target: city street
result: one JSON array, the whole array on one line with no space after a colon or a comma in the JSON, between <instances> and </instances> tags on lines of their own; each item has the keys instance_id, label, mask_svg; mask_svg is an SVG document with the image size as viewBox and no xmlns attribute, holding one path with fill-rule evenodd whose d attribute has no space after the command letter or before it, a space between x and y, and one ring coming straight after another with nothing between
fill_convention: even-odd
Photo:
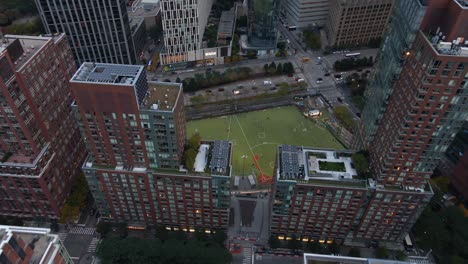
<instances>
[{"instance_id":1,"label":"city street","mask_svg":"<svg viewBox=\"0 0 468 264\"><path fill-rule=\"evenodd\" d=\"M184 94L185 105L192 105L191 97L192 98L199 95L203 96L205 102L212 102L237 99L254 96L266 93L276 93L280 89L279 84L283 83L287 83L290 85L297 83L294 77L289 77L286 75L281 75L279 76L268 76L251 80L240 81L204 89L196 92ZM268 81L272 83L264 85L264 81Z\"/></svg>"}]
</instances>

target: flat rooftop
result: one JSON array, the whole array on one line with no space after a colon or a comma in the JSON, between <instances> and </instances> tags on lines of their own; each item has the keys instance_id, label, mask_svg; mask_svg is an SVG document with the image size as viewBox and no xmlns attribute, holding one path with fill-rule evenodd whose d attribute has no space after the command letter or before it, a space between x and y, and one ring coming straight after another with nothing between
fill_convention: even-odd
<instances>
[{"instance_id":1,"label":"flat rooftop","mask_svg":"<svg viewBox=\"0 0 468 264\"><path fill-rule=\"evenodd\" d=\"M232 37L233 34L235 17L234 6L233 8L227 11L223 11L221 14L220 21L218 27L218 38L221 36L225 38Z\"/></svg>"},{"instance_id":2,"label":"flat rooftop","mask_svg":"<svg viewBox=\"0 0 468 264\"><path fill-rule=\"evenodd\" d=\"M29 263L46 263L53 260L56 254L58 254L58 250L57 250L60 246L59 241L57 235L50 234L50 229L42 228L36 228L0 225L0 255L2 254L2 250L4 245L8 243L14 237L21 239L26 245L30 245L34 247L32 257Z\"/></svg>"},{"instance_id":3,"label":"flat rooftop","mask_svg":"<svg viewBox=\"0 0 468 264\"><path fill-rule=\"evenodd\" d=\"M463 8L466 9L468 9L468 0L453 0L456 2Z\"/></svg>"},{"instance_id":4,"label":"flat rooftop","mask_svg":"<svg viewBox=\"0 0 468 264\"><path fill-rule=\"evenodd\" d=\"M41 48L49 41L56 39L64 38L64 34L47 35L39 36L34 36L12 35L9 34L0 39L0 54L6 51L9 53L13 60L15 65L15 69L18 70L29 61L32 57L36 55Z\"/></svg>"},{"instance_id":5,"label":"flat rooftop","mask_svg":"<svg viewBox=\"0 0 468 264\"><path fill-rule=\"evenodd\" d=\"M71 81L79 82L92 83L107 83L129 85L134 85L144 70L144 66L130 65L108 64L102 63L98 63L84 62L80 67L71 79Z\"/></svg>"},{"instance_id":6,"label":"flat rooftop","mask_svg":"<svg viewBox=\"0 0 468 264\"><path fill-rule=\"evenodd\" d=\"M127 12L129 16L129 18L138 17L152 17L157 16L160 10L160 1L158 0L153 0L149 1L147 0L143 0L138 5L138 2L135 6L129 7L127 8Z\"/></svg>"},{"instance_id":7,"label":"flat rooftop","mask_svg":"<svg viewBox=\"0 0 468 264\"><path fill-rule=\"evenodd\" d=\"M202 173L207 172L211 175L230 176L231 174L231 142L222 140L218 140L216 141L206 141L202 142L200 146L195 160L194 169L195 172Z\"/></svg>"},{"instance_id":8,"label":"flat rooftop","mask_svg":"<svg viewBox=\"0 0 468 264\"><path fill-rule=\"evenodd\" d=\"M148 89L141 105L140 109L154 110L163 111L172 111L176 105L178 100L183 100L181 99L182 93L182 88L181 84L177 83L153 82L148 82Z\"/></svg>"},{"instance_id":9,"label":"flat rooftop","mask_svg":"<svg viewBox=\"0 0 468 264\"><path fill-rule=\"evenodd\" d=\"M355 151L318 149L295 146L287 145L282 145L278 147L279 171L278 175L279 179L290 180L299 180L303 181L316 180L332 180L336 181L343 180L352 180L354 176L358 175L352 164L351 156Z\"/></svg>"},{"instance_id":10,"label":"flat rooftop","mask_svg":"<svg viewBox=\"0 0 468 264\"><path fill-rule=\"evenodd\" d=\"M305 253L303 256L303 264L339 264L337 263L344 264L401 264L420 263L435 264L430 259L422 257L416 258L421 262L411 261L416 259L409 257L410 262L406 261L391 260L381 259L377 259L357 257L339 256L327 255L321 254Z\"/></svg>"}]
</instances>

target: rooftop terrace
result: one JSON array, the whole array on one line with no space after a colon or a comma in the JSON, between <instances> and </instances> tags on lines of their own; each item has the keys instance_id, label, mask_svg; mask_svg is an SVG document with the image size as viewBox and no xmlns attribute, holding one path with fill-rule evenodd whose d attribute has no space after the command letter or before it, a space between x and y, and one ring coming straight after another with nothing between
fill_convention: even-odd
<instances>
[{"instance_id":1,"label":"rooftop terrace","mask_svg":"<svg viewBox=\"0 0 468 264\"><path fill-rule=\"evenodd\" d=\"M280 169L279 178L297 180L308 181L312 179L321 180L338 180L353 179L353 176L357 176L357 173L352 164L351 157L354 152L352 151L317 149L313 149L295 146L285 145L279 146L279 163Z\"/></svg>"},{"instance_id":2,"label":"rooftop terrace","mask_svg":"<svg viewBox=\"0 0 468 264\"><path fill-rule=\"evenodd\" d=\"M148 89L145 97L141 106L141 109L155 110L164 111L173 111L173 110L177 103L177 100L183 100L180 98L182 95L182 89L181 84L175 83L153 82L148 82Z\"/></svg>"},{"instance_id":3,"label":"rooftop terrace","mask_svg":"<svg viewBox=\"0 0 468 264\"><path fill-rule=\"evenodd\" d=\"M26 245L30 245L33 247L33 251L32 256L29 262L33 264L38 263L47 263L54 260L56 254L58 254L58 248L60 247L59 240L57 235L50 234L50 229L42 228L16 227L18 226L6 226L0 225L0 255L2 254L2 250L4 245L8 243L12 239L16 237L22 240Z\"/></svg>"},{"instance_id":4,"label":"rooftop terrace","mask_svg":"<svg viewBox=\"0 0 468 264\"><path fill-rule=\"evenodd\" d=\"M34 36L12 35L6 35L0 39L0 54L5 51L7 51L14 62L16 71L18 70L29 61L32 57L36 55L41 48L49 41L55 38L59 39L64 37L64 34L58 34L54 35Z\"/></svg>"},{"instance_id":5,"label":"rooftop terrace","mask_svg":"<svg viewBox=\"0 0 468 264\"><path fill-rule=\"evenodd\" d=\"M102 63L96 63L84 62L80 67L70 81L84 82L91 83L110 83L115 84L134 85L145 68L143 66L129 65L108 64Z\"/></svg>"},{"instance_id":6,"label":"rooftop terrace","mask_svg":"<svg viewBox=\"0 0 468 264\"><path fill-rule=\"evenodd\" d=\"M227 176L231 175L231 143L227 141L221 140L215 141L209 141L203 142L200 146L195 160L194 169L195 172L202 173L207 172L212 175L216 175Z\"/></svg>"}]
</instances>

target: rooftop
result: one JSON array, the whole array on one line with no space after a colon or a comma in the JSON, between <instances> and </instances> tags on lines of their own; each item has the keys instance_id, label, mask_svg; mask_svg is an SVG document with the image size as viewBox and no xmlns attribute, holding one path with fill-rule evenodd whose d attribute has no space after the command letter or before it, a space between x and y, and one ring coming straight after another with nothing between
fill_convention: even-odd
<instances>
[{"instance_id":1,"label":"rooftop","mask_svg":"<svg viewBox=\"0 0 468 264\"><path fill-rule=\"evenodd\" d=\"M136 3L130 7L128 7L127 12L128 12L129 18L138 17L149 17L158 15L158 14L160 10L160 1L158 0L142 0L141 2L137 1L133 2Z\"/></svg>"},{"instance_id":2,"label":"rooftop","mask_svg":"<svg viewBox=\"0 0 468 264\"><path fill-rule=\"evenodd\" d=\"M232 37L234 28L235 15L234 8L236 7L234 7L227 11L223 11L221 14L220 21L218 27L218 37L228 38Z\"/></svg>"},{"instance_id":3,"label":"rooftop","mask_svg":"<svg viewBox=\"0 0 468 264\"><path fill-rule=\"evenodd\" d=\"M416 258L422 262L411 261L412 258L410 256L410 262L406 261L391 260L381 259L375 259L358 257L338 256L319 254L309 253L305 253L303 256L304 264L316 264L320 263L325 264L333 264L337 263L344 264L403 264L418 263L422 263L433 264L433 262L426 258L422 257Z\"/></svg>"},{"instance_id":4,"label":"rooftop","mask_svg":"<svg viewBox=\"0 0 468 264\"><path fill-rule=\"evenodd\" d=\"M210 175L214 175L229 176L231 173L231 143L228 141L217 140L219 141L206 141L201 144L198 151L195 161L194 167L194 171L200 173L208 172Z\"/></svg>"},{"instance_id":5,"label":"rooftop","mask_svg":"<svg viewBox=\"0 0 468 264\"><path fill-rule=\"evenodd\" d=\"M79 82L96 83L107 83L129 85L134 85L138 79L138 78L144 70L144 66L128 65L110 64L100 63L96 63L84 62L71 79L71 81Z\"/></svg>"},{"instance_id":6,"label":"rooftop","mask_svg":"<svg viewBox=\"0 0 468 264\"><path fill-rule=\"evenodd\" d=\"M323 180L352 180L353 176L357 176L357 172L353 167L351 157L354 152L352 151L338 150L316 149L286 145L282 145L278 147L279 153L279 161L280 167L279 178L282 179L299 180L308 181L312 179Z\"/></svg>"},{"instance_id":7,"label":"rooftop","mask_svg":"<svg viewBox=\"0 0 468 264\"><path fill-rule=\"evenodd\" d=\"M11 35L6 35L2 38L0 38L0 54L7 51L14 62L16 70L18 70L29 61L32 57L36 55L41 48L49 41L53 39L58 39L62 38L65 34L57 34L53 35L35 36Z\"/></svg>"},{"instance_id":8,"label":"rooftop","mask_svg":"<svg viewBox=\"0 0 468 264\"><path fill-rule=\"evenodd\" d=\"M182 88L181 84L177 83L153 82L148 82L148 89L140 109L154 110L165 111L173 111L173 110L177 103L177 101L182 95Z\"/></svg>"},{"instance_id":9,"label":"rooftop","mask_svg":"<svg viewBox=\"0 0 468 264\"><path fill-rule=\"evenodd\" d=\"M0 256L3 250L3 246L9 242L13 238L21 239L26 245L30 245L33 249L32 255L31 259L29 263L33 264L38 263L49 263L49 261L53 261L55 257L58 253L58 249L60 248L60 243L57 235L50 234L50 229L42 228L19 227L15 226L8 226L0 225Z\"/></svg>"},{"instance_id":10,"label":"rooftop","mask_svg":"<svg viewBox=\"0 0 468 264\"><path fill-rule=\"evenodd\" d=\"M135 35L139 28L143 25L144 21L144 18L142 17L129 17L129 23L130 29L132 33L132 35Z\"/></svg>"},{"instance_id":11,"label":"rooftop","mask_svg":"<svg viewBox=\"0 0 468 264\"><path fill-rule=\"evenodd\" d=\"M463 8L466 9L468 9L468 0L453 0L456 2Z\"/></svg>"}]
</instances>

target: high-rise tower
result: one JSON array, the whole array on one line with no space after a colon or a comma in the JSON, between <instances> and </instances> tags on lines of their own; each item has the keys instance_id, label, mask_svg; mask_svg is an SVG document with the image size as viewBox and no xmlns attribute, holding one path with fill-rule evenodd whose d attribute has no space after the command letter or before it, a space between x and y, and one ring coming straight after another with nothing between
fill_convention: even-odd
<instances>
[{"instance_id":1,"label":"high-rise tower","mask_svg":"<svg viewBox=\"0 0 468 264\"><path fill-rule=\"evenodd\" d=\"M177 63L200 60L203 56L196 56L199 55L197 51L202 49L202 41L213 1L214 0L162 0L160 4L161 8L164 39L164 49L161 55L161 63L166 64Z\"/></svg>"},{"instance_id":2,"label":"high-rise tower","mask_svg":"<svg viewBox=\"0 0 468 264\"><path fill-rule=\"evenodd\" d=\"M113 221L125 221L131 224L163 224L167 227L187 230L195 228L227 228L229 210L230 164L230 144L226 142L220 143L206 143L200 146L197 169L193 173L180 169L185 140L185 127L184 104L181 84L147 82L144 66L84 63L70 81L76 100L72 106L74 110L89 153L83 167L91 191L104 218ZM209 156L211 161L220 160L216 170L207 161Z\"/></svg>"},{"instance_id":3,"label":"high-rise tower","mask_svg":"<svg viewBox=\"0 0 468 264\"><path fill-rule=\"evenodd\" d=\"M468 33L465 28L456 28L457 24L444 25L445 18L441 19L438 12L429 12L415 38L413 45L403 54L402 69L401 73L395 81L387 106L369 150L371 155L371 167L373 172L384 185L420 187L427 181L438 163L439 159L448 147L468 116L468 106L467 102L468 88L468 44L463 40L468 38ZM464 6L459 1L445 1L447 5L445 10L451 11L451 19L455 20L468 17L468 6ZM446 37L451 35L453 39Z\"/></svg>"},{"instance_id":4,"label":"high-rise tower","mask_svg":"<svg viewBox=\"0 0 468 264\"><path fill-rule=\"evenodd\" d=\"M78 66L85 62L117 63L124 64L132 64L136 62L137 55L133 44L127 11L126 0L104 1L94 1L86 0L82 1L64 0L35 0L41 19L48 34L65 33L68 37L75 61Z\"/></svg>"},{"instance_id":5,"label":"high-rise tower","mask_svg":"<svg viewBox=\"0 0 468 264\"><path fill-rule=\"evenodd\" d=\"M0 154L1 158L0 167L0 215L30 218L57 219L68 195L73 181L78 173L85 154L84 146L70 106L73 100L71 90L68 81L76 70L68 43L64 33L52 36L42 37L7 35L0 41Z\"/></svg>"}]
</instances>

